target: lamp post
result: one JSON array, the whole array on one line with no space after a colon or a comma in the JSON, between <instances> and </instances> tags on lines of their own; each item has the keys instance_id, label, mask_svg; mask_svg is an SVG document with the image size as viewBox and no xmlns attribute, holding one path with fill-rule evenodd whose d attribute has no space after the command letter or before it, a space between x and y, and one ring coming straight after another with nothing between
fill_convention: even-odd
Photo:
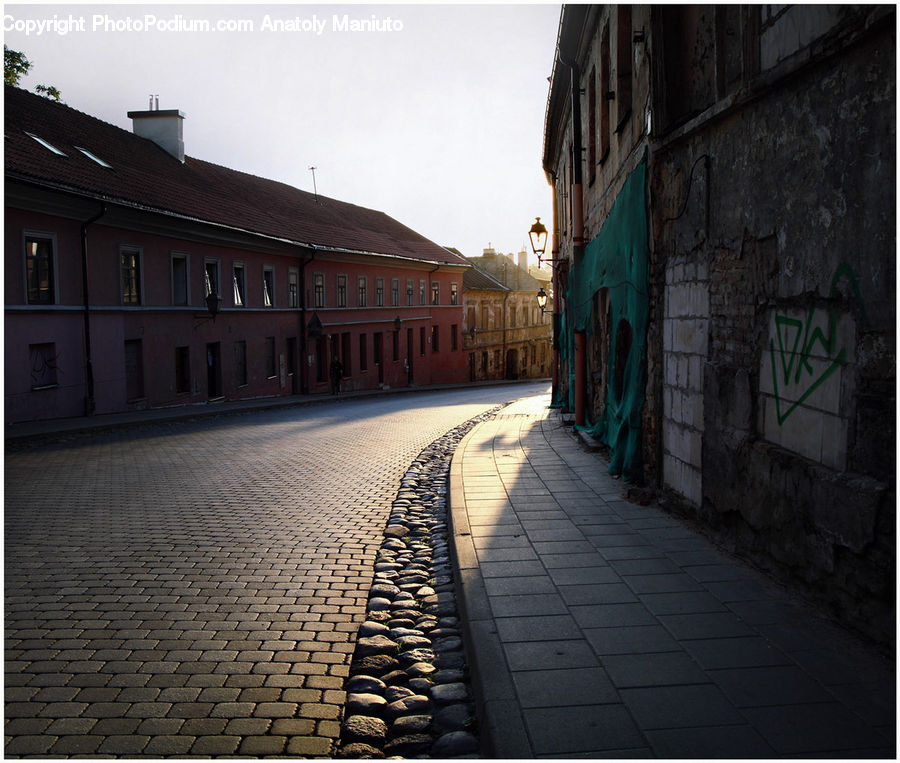
<instances>
[{"instance_id":1,"label":"lamp post","mask_svg":"<svg viewBox=\"0 0 900 763\"><path fill-rule=\"evenodd\" d=\"M546 249L548 232L546 228L540 221L540 217L537 217L535 222L531 227L529 231L529 237L533 252L537 257L540 264Z\"/></svg>"},{"instance_id":2,"label":"lamp post","mask_svg":"<svg viewBox=\"0 0 900 763\"><path fill-rule=\"evenodd\" d=\"M538 292L536 296L538 305L543 315L546 311L546 307L548 296L542 286Z\"/></svg>"}]
</instances>

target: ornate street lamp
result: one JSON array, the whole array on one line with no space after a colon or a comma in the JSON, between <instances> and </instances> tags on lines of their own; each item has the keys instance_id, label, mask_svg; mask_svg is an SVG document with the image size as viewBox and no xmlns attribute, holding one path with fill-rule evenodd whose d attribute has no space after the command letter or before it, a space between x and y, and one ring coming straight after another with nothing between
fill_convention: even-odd
<instances>
[{"instance_id":1,"label":"ornate street lamp","mask_svg":"<svg viewBox=\"0 0 900 763\"><path fill-rule=\"evenodd\" d=\"M401 324L401 319L398 314L398 316L396 316L393 323L395 331L399 332L401 328L402 322Z\"/></svg>"},{"instance_id":2,"label":"ornate street lamp","mask_svg":"<svg viewBox=\"0 0 900 763\"><path fill-rule=\"evenodd\" d=\"M206 296L205 300L208 311L213 321L214 321L216 316L219 311L219 307L222 299L214 292L212 292Z\"/></svg>"},{"instance_id":3,"label":"ornate street lamp","mask_svg":"<svg viewBox=\"0 0 900 763\"><path fill-rule=\"evenodd\" d=\"M543 315L546 311L546 307L548 296L542 286L536 296L539 307Z\"/></svg>"},{"instance_id":4,"label":"ornate street lamp","mask_svg":"<svg viewBox=\"0 0 900 763\"><path fill-rule=\"evenodd\" d=\"M546 246L548 234L546 227L540 221L540 217L537 217L535 222L529 230L529 236L532 248L540 263L546 250Z\"/></svg>"}]
</instances>

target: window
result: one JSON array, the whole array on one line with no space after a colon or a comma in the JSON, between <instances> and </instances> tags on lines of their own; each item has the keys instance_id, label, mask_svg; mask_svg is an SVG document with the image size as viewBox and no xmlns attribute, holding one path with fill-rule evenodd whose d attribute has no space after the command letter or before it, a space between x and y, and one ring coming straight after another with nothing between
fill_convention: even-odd
<instances>
[{"instance_id":1,"label":"window","mask_svg":"<svg viewBox=\"0 0 900 763\"><path fill-rule=\"evenodd\" d=\"M45 140L34 134L26 132L25 134L53 153L59 156L67 156L64 152L60 150Z\"/></svg>"},{"instance_id":2,"label":"window","mask_svg":"<svg viewBox=\"0 0 900 763\"><path fill-rule=\"evenodd\" d=\"M426 305L426 283L425 279L420 279L419 288L419 305Z\"/></svg>"},{"instance_id":3,"label":"window","mask_svg":"<svg viewBox=\"0 0 900 763\"><path fill-rule=\"evenodd\" d=\"M88 150L84 148L76 146L77 150L81 152L85 156L104 168L111 168L111 165L106 162Z\"/></svg>"},{"instance_id":4,"label":"window","mask_svg":"<svg viewBox=\"0 0 900 763\"><path fill-rule=\"evenodd\" d=\"M458 296L458 283L450 283L450 305L459 305Z\"/></svg>"},{"instance_id":5,"label":"window","mask_svg":"<svg viewBox=\"0 0 900 763\"><path fill-rule=\"evenodd\" d=\"M294 308L299 308L299 274L298 270L293 268L288 270L288 281L289 307Z\"/></svg>"},{"instance_id":6,"label":"window","mask_svg":"<svg viewBox=\"0 0 900 763\"><path fill-rule=\"evenodd\" d=\"M175 389L176 393L190 393L190 370L189 347L185 346L175 347Z\"/></svg>"},{"instance_id":7,"label":"window","mask_svg":"<svg viewBox=\"0 0 900 763\"><path fill-rule=\"evenodd\" d=\"M451 350L455 352L458 348L458 324L451 324Z\"/></svg>"},{"instance_id":8,"label":"window","mask_svg":"<svg viewBox=\"0 0 900 763\"><path fill-rule=\"evenodd\" d=\"M337 307L347 307L347 275L337 275Z\"/></svg>"},{"instance_id":9,"label":"window","mask_svg":"<svg viewBox=\"0 0 900 763\"><path fill-rule=\"evenodd\" d=\"M431 305L440 305L440 283L434 280L431 284Z\"/></svg>"},{"instance_id":10,"label":"window","mask_svg":"<svg viewBox=\"0 0 900 763\"><path fill-rule=\"evenodd\" d=\"M367 307L367 278L364 276L358 276L358 307Z\"/></svg>"},{"instance_id":11,"label":"window","mask_svg":"<svg viewBox=\"0 0 900 763\"><path fill-rule=\"evenodd\" d=\"M588 155L589 183L592 184L596 180L597 157L597 105L596 82L596 69L592 68L589 76L588 87Z\"/></svg>"},{"instance_id":12,"label":"window","mask_svg":"<svg viewBox=\"0 0 900 763\"><path fill-rule=\"evenodd\" d=\"M120 253L121 262L122 304L137 305L141 303L141 252L137 249L122 249Z\"/></svg>"},{"instance_id":13,"label":"window","mask_svg":"<svg viewBox=\"0 0 900 763\"><path fill-rule=\"evenodd\" d=\"M380 277L376 279L376 306L380 307L384 306L384 279Z\"/></svg>"},{"instance_id":14,"label":"window","mask_svg":"<svg viewBox=\"0 0 900 763\"><path fill-rule=\"evenodd\" d=\"M274 274L274 268L271 266L264 266L263 271L263 303L265 307L274 307L275 303Z\"/></svg>"},{"instance_id":15,"label":"window","mask_svg":"<svg viewBox=\"0 0 900 763\"><path fill-rule=\"evenodd\" d=\"M425 327L420 327L419 337L420 343L420 355L423 356L426 354L426 338Z\"/></svg>"},{"instance_id":16,"label":"window","mask_svg":"<svg viewBox=\"0 0 900 763\"><path fill-rule=\"evenodd\" d=\"M610 92L610 76L611 72L609 30L608 24L603 31L601 41L600 105L600 123L599 127L600 149L599 161L603 162L607 158L610 148L610 99L616 95Z\"/></svg>"},{"instance_id":17,"label":"window","mask_svg":"<svg viewBox=\"0 0 900 763\"><path fill-rule=\"evenodd\" d=\"M27 304L56 304L55 284L56 280L54 251L55 247L55 240L51 237L26 236L25 243L27 296Z\"/></svg>"},{"instance_id":18,"label":"window","mask_svg":"<svg viewBox=\"0 0 900 763\"><path fill-rule=\"evenodd\" d=\"M326 381L327 377L327 366L326 362L327 354L327 341L325 336L321 336L316 339L315 348L316 378L317 383L322 383Z\"/></svg>"},{"instance_id":19,"label":"window","mask_svg":"<svg viewBox=\"0 0 900 763\"><path fill-rule=\"evenodd\" d=\"M399 361L399 331L396 330L392 332L392 361Z\"/></svg>"},{"instance_id":20,"label":"window","mask_svg":"<svg viewBox=\"0 0 900 763\"><path fill-rule=\"evenodd\" d=\"M367 371L368 365L367 340L367 334L360 334L359 339L359 365L360 371Z\"/></svg>"},{"instance_id":21,"label":"window","mask_svg":"<svg viewBox=\"0 0 900 763\"><path fill-rule=\"evenodd\" d=\"M392 279L391 302L392 306L399 306L399 279Z\"/></svg>"},{"instance_id":22,"label":"window","mask_svg":"<svg viewBox=\"0 0 900 763\"><path fill-rule=\"evenodd\" d=\"M126 401L141 400L144 396L144 387L142 345L142 340L129 340L124 343L125 374L126 388Z\"/></svg>"},{"instance_id":23,"label":"window","mask_svg":"<svg viewBox=\"0 0 900 763\"><path fill-rule=\"evenodd\" d=\"M244 263L233 263L233 298L235 307L242 307L246 305L245 298L246 290Z\"/></svg>"},{"instance_id":24,"label":"window","mask_svg":"<svg viewBox=\"0 0 900 763\"><path fill-rule=\"evenodd\" d=\"M343 332L341 335L341 352L343 368L343 376L347 377L351 376L351 336L350 332Z\"/></svg>"},{"instance_id":25,"label":"window","mask_svg":"<svg viewBox=\"0 0 900 763\"><path fill-rule=\"evenodd\" d=\"M207 259L204 264L205 290L205 297L212 294L220 296L219 265L218 260Z\"/></svg>"},{"instance_id":26,"label":"window","mask_svg":"<svg viewBox=\"0 0 900 763\"><path fill-rule=\"evenodd\" d=\"M439 351L439 325L433 325L431 335L432 347L432 351L436 353Z\"/></svg>"},{"instance_id":27,"label":"window","mask_svg":"<svg viewBox=\"0 0 900 763\"><path fill-rule=\"evenodd\" d=\"M622 4L617 6L616 69L617 86L616 90L617 122L616 132L620 131L631 113L632 89L632 26L631 5Z\"/></svg>"},{"instance_id":28,"label":"window","mask_svg":"<svg viewBox=\"0 0 900 763\"><path fill-rule=\"evenodd\" d=\"M239 387L247 384L247 365L246 340L236 340L233 346L234 362L235 384Z\"/></svg>"},{"instance_id":29,"label":"window","mask_svg":"<svg viewBox=\"0 0 900 763\"><path fill-rule=\"evenodd\" d=\"M171 254L171 261L172 293L172 301L173 305L189 305L189 261L187 255L179 254Z\"/></svg>"},{"instance_id":30,"label":"window","mask_svg":"<svg viewBox=\"0 0 900 763\"><path fill-rule=\"evenodd\" d=\"M406 296L407 298L406 302L407 306L412 306L413 304L414 293L413 280L411 279L407 279L406 284Z\"/></svg>"},{"instance_id":31,"label":"window","mask_svg":"<svg viewBox=\"0 0 900 763\"><path fill-rule=\"evenodd\" d=\"M29 344L29 350L31 369L31 390L37 390L50 388L58 386L57 365L57 356L54 343Z\"/></svg>"},{"instance_id":32,"label":"window","mask_svg":"<svg viewBox=\"0 0 900 763\"><path fill-rule=\"evenodd\" d=\"M324 308L326 303L325 300L325 277L323 273L314 273L314 308Z\"/></svg>"},{"instance_id":33,"label":"window","mask_svg":"<svg viewBox=\"0 0 900 763\"><path fill-rule=\"evenodd\" d=\"M516 304L511 304L509 310L509 326L512 328L516 327Z\"/></svg>"},{"instance_id":34,"label":"window","mask_svg":"<svg viewBox=\"0 0 900 763\"><path fill-rule=\"evenodd\" d=\"M277 373L275 351L275 337L265 337L265 360L266 376L270 379L276 377Z\"/></svg>"}]
</instances>

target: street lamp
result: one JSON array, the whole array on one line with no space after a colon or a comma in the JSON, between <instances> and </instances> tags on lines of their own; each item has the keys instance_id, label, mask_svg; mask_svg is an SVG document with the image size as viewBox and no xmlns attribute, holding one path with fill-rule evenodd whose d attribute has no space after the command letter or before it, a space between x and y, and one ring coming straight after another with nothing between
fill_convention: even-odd
<instances>
[{"instance_id":1,"label":"street lamp","mask_svg":"<svg viewBox=\"0 0 900 763\"><path fill-rule=\"evenodd\" d=\"M548 296L542 286L536 295L537 299L538 305L543 315L546 311L546 307Z\"/></svg>"},{"instance_id":2,"label":"street lamp","mask_svg":"<svg viewBox=\"0 0 900 763\"><path fill-rule=\"evenodd\" d=\"M212 319L214 320L219 310L221 299L215 292L212 292L208 295L207 295L205 300L208 311Z\"/></svg>"},{"instance_id":3,"label":"street lamp","mask_svg":"<svg viewBox=\"0 0 900 763\"><path fill-rule=\"evenodd\" d=\"M529 230L529 237L534 254L538 257L539 263L542 257L546 250L546 245L548 233L547 229L540 221L540 217L537 217L535 222Z\"/></svg>"}]
</instances>

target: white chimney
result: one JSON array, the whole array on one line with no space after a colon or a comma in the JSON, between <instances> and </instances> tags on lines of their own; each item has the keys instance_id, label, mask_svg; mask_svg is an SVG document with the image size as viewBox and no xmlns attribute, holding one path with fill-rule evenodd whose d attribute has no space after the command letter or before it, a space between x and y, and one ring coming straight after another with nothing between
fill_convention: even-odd
<instances>
[{"instance_id":1,"label":"white chimney","mask_svg":"<svg viewBox=\"0 0 900 763\"><path fill-rule=\"evenodd\" d=\"M523 248L518 254L518 267L526 272L528 271L527 258L527 253Z\"/></svg>"},{"instance_id":2,"label":"white chimney","mask_svg":"<svg viewBox=\"0 0 900 763\"><path fill-rule=\"evenodd\" d=\"M177 109L165 110L157 109L153 110L128 112L127 116L132 119L134 134L151 140L161 147L181 162L184 163L183 121L185 117L184 113Z\"/></svg>"}]
</instances>

